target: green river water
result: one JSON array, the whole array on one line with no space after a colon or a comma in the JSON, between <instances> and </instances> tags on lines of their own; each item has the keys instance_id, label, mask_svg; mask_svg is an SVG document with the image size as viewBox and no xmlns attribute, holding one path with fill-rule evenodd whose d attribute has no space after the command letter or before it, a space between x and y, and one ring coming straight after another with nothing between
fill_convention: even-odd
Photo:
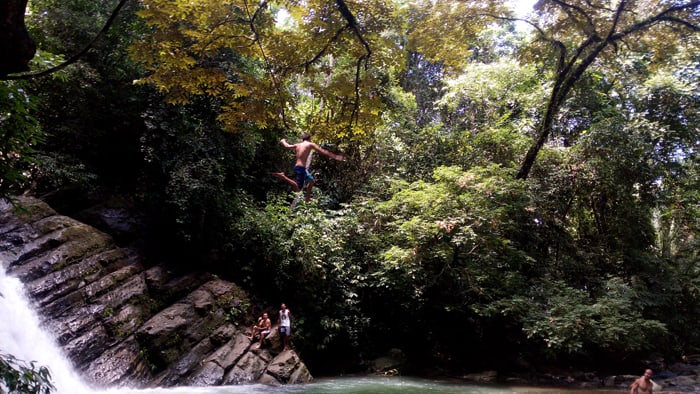
<instances>
[{"instance_id":1,"label":"green river water","mask_svg":"<svg viewBox=\"0 0 700 394\"><path fill-rule=\"evenodd\" d=\"M592 390L513 386L487 385L403 377L340 377L318 379L308 384L279 386L255 385L204 387L183 387L164 389L130 390L122 389L114 394L124 394L264 394L421 394L425 393L446 394L521 394L587 393L604 394L620 393L625 391L601 390Z\"/></svg>"}]
</instances>

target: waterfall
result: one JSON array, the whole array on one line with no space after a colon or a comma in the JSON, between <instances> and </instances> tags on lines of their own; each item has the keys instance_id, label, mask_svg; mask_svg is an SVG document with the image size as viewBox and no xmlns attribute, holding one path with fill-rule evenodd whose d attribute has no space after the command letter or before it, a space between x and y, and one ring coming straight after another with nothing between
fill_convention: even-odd
<instances>
[{"instance_id":1,"label":"waterfall","mask_svg":"<svg viewBox=\"0 0 700 394\"><path fill-rule=\"evenodd\" d=\"M46 366L51 374L51 379L56 388L55 394L87 394L93 392L81 380L69 361L63 354L60 348L55 341L40 325L40 320L25 293L23 285L19 279L7 275L4 268L0 264L0 328L0 353L9 354L27 363L35 361L37 366Z\"/></svg>"}]
</instances>

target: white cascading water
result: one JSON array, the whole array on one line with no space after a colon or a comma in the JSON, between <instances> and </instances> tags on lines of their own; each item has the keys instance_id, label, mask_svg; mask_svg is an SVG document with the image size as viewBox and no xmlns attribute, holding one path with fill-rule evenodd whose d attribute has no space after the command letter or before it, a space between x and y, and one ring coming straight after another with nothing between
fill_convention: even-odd
<instances>
[{"instance_id":1,"label":"white cascading water","mask_svg":"<svg viewBox=\"0 0 700 394\"><path fill-rule=\"evenodd\" d=\"M0 353L10 354L20 360L27 362L35 361L37 366L47 366L50 370L52 381L56 388L56 394L87 394L92 392L78 377L54 340L40 326L40 320L25 294L23 285L19 279L8 276L0 265L0 320Z\"/></svg>"}]
</instances>

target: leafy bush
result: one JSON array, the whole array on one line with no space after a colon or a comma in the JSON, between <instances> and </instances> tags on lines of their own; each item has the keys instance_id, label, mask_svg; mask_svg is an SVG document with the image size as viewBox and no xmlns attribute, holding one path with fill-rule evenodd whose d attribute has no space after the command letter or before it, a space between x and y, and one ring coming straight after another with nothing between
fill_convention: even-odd
<instances>
[{"instance_id":1,"label":"leafy bush","mask_svg":"<svg viewBox=\"0 0 700 394\"><path fill-rule=\"evenodd\" d=\"M44 136L39 124L34 115L36 105L18 82L0 82L0 197L23 191L29 180L29 176L34 162L33 155L37 147L43 140Z\"/></svg>"},{"instance_id":2,"label":"leafy bush","mask_svg":"<svg viewBox=\"0 0 700 394\"><path fill-rule=\"evenodd\" d=\"M51 376L48 368L41 366L37 366L34 361L28 364L8 354L0 354L0 380L3 384L0 384L0 393L4 386L8 393L27 394L50 394L55 388L51 382Z\"/></svg>"},{"instance_id":3,"label":"leafy bush","mask_svg":"<svg viewBox=\"0 0 700 394\"><path fill-rule=\"evenodd\" d=\"M597 297L582 289L575 289L559 281L542 281L534 287L526 306L527 312L522 318L524 322L524 330L528 337L541 340L553 351L562 351L570 353L578 353L586 349L599 348L614 352L633 352L652 349L654 339L667 333L666 327L659 321L645 319L642 313L644 308L636 299L637 295L633 288L619 278L610 278L606 282L603 292Z\"/></svg>"}]
</instances>

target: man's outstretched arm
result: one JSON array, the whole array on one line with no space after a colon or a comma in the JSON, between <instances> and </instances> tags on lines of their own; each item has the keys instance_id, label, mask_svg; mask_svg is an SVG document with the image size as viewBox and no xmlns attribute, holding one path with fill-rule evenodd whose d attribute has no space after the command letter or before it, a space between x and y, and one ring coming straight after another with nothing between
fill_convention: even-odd
<instances>
[{"instance_id":1,"label":"man's outstretched arm","mask_svg":"<svg viewBox=\"0 0 700 394\"><path fill-rule=\"evenodd\" d=\"M320 147L317 144L313 143L312 144L313 149L326 156L334 159L340 161L344 161L345 157L342 155L335 154Z\"/></svg>"},{"instance_id":2,"label":"man's outstretched arm","mask_svg":"<svg viewBox=\"0 0 700 394\"><path fill-rule=\"evenodd\" d=\"M289 144L284 137L280 142L285 148L294 148L297 146L294 144Z\"/></svg>"}]
</instances>

